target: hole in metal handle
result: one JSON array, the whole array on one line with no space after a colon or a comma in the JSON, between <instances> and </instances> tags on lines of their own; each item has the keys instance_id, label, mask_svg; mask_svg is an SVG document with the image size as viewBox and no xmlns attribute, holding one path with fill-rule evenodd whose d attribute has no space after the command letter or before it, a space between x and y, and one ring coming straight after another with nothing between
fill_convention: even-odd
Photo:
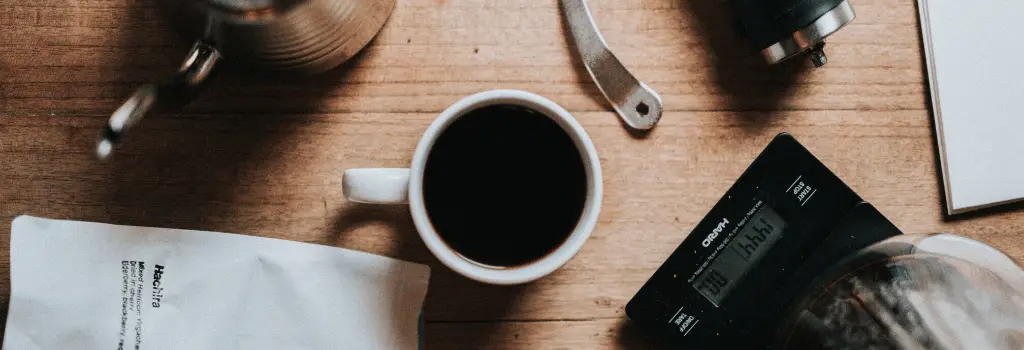
<instances>
[{"instance_id":1,"label":"hole in metal handle","mask_svg":"<svg viewBox=\"0 0 1024 350\"><path fill-rule=\"evenodd\" d=\"M650 112L650 108L646 103L642 102L641 102L636 106L636 110L641 116L645 116Z\"/></svg>"}]
</instances>

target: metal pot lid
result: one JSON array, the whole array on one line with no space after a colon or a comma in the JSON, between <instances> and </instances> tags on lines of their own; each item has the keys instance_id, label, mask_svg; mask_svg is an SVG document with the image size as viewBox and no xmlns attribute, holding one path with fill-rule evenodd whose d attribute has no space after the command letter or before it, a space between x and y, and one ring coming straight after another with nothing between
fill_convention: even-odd
<instances>
[{"instance_id":1,"label":"metal pot lid","mask_svg":"<svg viewBox=\"0 0 1024 350\"><path fill-rule=\"evenodd\" d=\"M204 0L210 5L223 11L235 13L260 12L278 10L287 8L302 0Z\"/></svg>"}]
</instances>

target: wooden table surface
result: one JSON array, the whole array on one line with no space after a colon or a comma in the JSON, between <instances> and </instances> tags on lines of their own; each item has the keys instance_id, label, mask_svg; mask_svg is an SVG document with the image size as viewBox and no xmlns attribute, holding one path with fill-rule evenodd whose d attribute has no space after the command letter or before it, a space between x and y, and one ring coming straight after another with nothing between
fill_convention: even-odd
<instances>
[{"instance_id":1,"label":"wooden table surface","mask_svg":"<svg viewBox=\"0 0 1024 350\"><path fill-rule=\"evenodd\" d=\"M839 176L907 233L954 232L990 243L1019 260L1024 258L1022 205L952 218L945 216L914 0L855 0L858 19L828 40L829 65L817 70L802 61L768 68L737 37L722 1L638 0L590 0L591 10L611 47L630 70L663 96L666 111L658 127L644 139L628 134L572 52L556 0L400 0L386 28L366 50L341 68L315 78L282 80L228 69L204 96L181 113L149 118L127 138L116 158L106 164L95 160L93 146L109 113L140 84L159 80L175 68L189 44L171 31L150 0L0 0L0 293L5 311L9 292L9 222L18 215L231 232L342 247L429 264L433 273L425 308L427 348L645 348L651 339L626 323L623 306L764 147L779 131L791 132ZM572 261L545 279L518 287L487 287L457 276L433 258L415 233L407 208L353 205L342 198L341 173L349 167L406 167L420 135L441 110L466 95L494 88L522 89L544 95L570 110L596 142L605 177L604 206L594 235Z\"/></svg>"}]
</instances>

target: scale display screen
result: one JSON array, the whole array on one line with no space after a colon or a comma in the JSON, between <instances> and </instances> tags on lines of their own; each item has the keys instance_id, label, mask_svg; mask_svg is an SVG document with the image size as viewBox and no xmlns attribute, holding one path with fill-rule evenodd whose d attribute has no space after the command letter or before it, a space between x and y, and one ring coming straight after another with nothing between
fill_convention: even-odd
<instances>
[{"instance_id":1,"label":"scale display screen","mask_svg":"<svg viewBox=\"0 0 1024 350\"><path fill-rule=\"evenodd\" d=\"M698 278L694 280L692 286L713 304L718 307L741 280L766 254L780 240L788 224L770 207L764 206L756 213L740 232L736 235Z\"/></svg>"}]
</instances>

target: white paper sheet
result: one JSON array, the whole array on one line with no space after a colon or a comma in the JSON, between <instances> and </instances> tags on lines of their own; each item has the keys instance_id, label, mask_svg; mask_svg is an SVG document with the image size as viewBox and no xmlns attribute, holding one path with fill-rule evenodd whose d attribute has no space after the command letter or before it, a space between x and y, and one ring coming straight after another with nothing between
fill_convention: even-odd
<instances>
[{"instance_id":1,"label":"white paper sheet","mask_svg":"<svg viewBox=\"0 0 1024 350\"><path fill-rule=\"evenodd\" d=\"M948 213L953 214L1024 199L1024 142L1020 136L1024 126L1024 113L1020 107L1024 97L1024 39L1020 38L1024 30L1024 0L919 0L920 15L942 166Z\"/></svg>"},{"instance_id":2,"label":"white paper sheet","mask_svg":"<svg viewBox=\"0 0 1024 350\"><path fill-rule=\"evenodd\" d=\"M419 346L418 321L427 288L430 269L426 266L338 248L256 237L210 232L109 225L105 224L52 220L23 216L13 221L11 240L11 297L3 348L8 350L45 349L414 349Z\"/></svg>"}]
</instances>

